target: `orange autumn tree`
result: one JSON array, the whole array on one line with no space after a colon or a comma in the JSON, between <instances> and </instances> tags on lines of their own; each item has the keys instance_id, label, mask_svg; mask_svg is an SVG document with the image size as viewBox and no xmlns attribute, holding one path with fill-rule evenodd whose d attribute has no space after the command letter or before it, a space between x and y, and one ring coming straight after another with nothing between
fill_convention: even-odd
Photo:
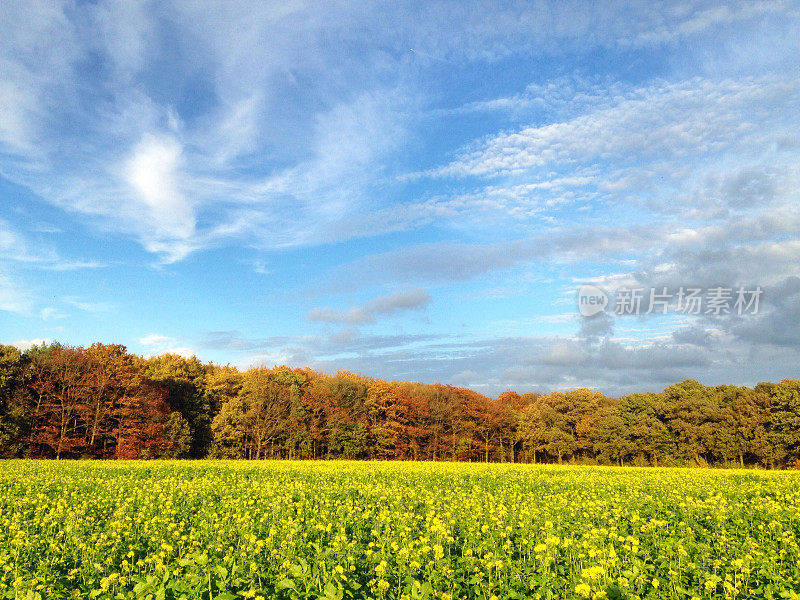
<instances>
[{"instance_id":1,"label":"orange autumn tree","mask_svg":"<svg viewBox=\"0 0 800 600\"><path fill-rule=\"evenodd\" d=\"M176 441L168 439L165 435L165 426L170 416L178 413L170 413L166 390L143 377L137 379L128 392L121 397L115 407L113 414L116 426L113 432L115 443L115 457L121 459L150 458L159 457L173 450Z\"/></svg>"},{"instance_id":2,"label":"orange autumn tree","mask_svg":"<svg viewBox=\"0 0 800 600\"><path fill-rule=\"evenodd\" d=\"M30 438L30 451L35 456L60 458L64 456L82 452L85 445L85 423L80 419L85 406L89 383L86 352L83 348L58 345L53 346L36 348L32 353L27 375L28 384L33 396Z\"/></svg>"},{"instance_id":3,"label":"orange autumn tree","mask_svg":"<svg viewBox=\"0 0 800 600\"><path fill-rule=\"evenodd\" d=\"M170 414L169 407L165 400L166 390L146 378L143 360L128 353L123 345L106 345L97 343L87 348L54 345L36 349L31 355L27 370L27 380L33 396L29 445L32 456L61 458L77 456L131 458L157 456L171 448L171 442L164 437L164 426Z\"/></svg>"}]
</instances>

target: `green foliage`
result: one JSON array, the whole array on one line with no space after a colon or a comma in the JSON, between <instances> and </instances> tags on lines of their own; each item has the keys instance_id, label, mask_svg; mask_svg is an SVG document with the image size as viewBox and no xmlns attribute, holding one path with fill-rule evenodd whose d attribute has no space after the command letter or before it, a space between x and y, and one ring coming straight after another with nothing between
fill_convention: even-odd
<instances>
[{"instance_id":1,"label":"green foliage","mask_svg":"<svg viewBox=\"0 0 800 600\"><path fill-rule=\"evenodd\" d=\"M204 394L205 386L206 367L195 357L187 358L174 354L167 353L148 359L147 363L146 374L151 380L167 388L167 397L171 410L179 412L188 423L192 432L192 447L190 453L191 457L203 457L208 453L212 440L211 430L213 397Z\"/></svg>"},{"instance_id":2,"label":"green foliage","mask_svg":"<svg viewBox=\"0 0 800 600\"><path fill-rule=\"evenodd\" d=\"M29 404L30 400L29 395L24 386L24 372L26 361L21 352L12 346L0 345L0 458L11 458L21 456L25 449L25 443L29 430L29 421L27 417L30 411Z\"/></svg>"},{"instance_id":3,"label":"green foliage","mask_svg":"<svg viewBox=\"0 0 800 600\"><path fill-rule=\"evenodd\" d=\"M190 425L183 416L177 412L171 412L165 423L163 435L166 442L165 448L161 453L161 458L185 458L189 456L192 444L192 435Z\"/></svg>"},{"instance_id":4,"label":"green foliage","mask_svg":"<svg viewBox=\"0 0 800 600\"><path fill-rule=\"evenodd\" d=\"M362 458L366 456L368 452L369 436L367 428L362 423L354 423L346 421L334 422L331 427L330 438L330 451L333 456L340 456L346 458Z\"/></svg>"}]
</instances>

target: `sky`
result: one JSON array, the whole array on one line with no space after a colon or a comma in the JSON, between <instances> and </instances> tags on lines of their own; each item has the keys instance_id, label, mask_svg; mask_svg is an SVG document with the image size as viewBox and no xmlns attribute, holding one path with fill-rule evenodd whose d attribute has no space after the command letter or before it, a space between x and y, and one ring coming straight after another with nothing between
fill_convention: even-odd
<instances>
[{"instance_id":1,"label":"sky","mask_svg":"<svg viewBox=\"0 0 800 600\"><path fill-rule=\"evenodd\" d=\"M509 388L521 392L590 387L611 395L657 390L682 379L745 385L800 377L800 5L796 2L247 2L147 1L49 2L5 0L0 5L0 343L119 343L144 356L173 352L240 367L285 364L333 373L342 368L376 378L457 384L493 396ZM681 311L679 289L762 291L748 312ZM620 290L675 293L675 302L662 310L617 313ZM590 283L610 298L607 308L588 318L579 312L578 287Z\"/></svg>"}]
</instances>

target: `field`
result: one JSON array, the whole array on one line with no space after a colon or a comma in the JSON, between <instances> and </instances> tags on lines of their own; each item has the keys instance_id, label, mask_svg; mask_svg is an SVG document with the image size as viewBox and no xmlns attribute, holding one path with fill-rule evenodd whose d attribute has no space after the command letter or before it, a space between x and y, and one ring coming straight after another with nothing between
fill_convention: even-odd
<instances>
[{"instance_id":1,"label":"field","mask_svg":"<svg viewBox=\"0 0 800 600\"><path fill-rule=\"evenodd\" d=\"M795 473L773 472L425 463L350 462L55 462L9 461L0 464L0 598L202 598L222 600L237 598L422 598L495 600L509 598L800 598L800 479Z\"/></svg>"}]
</instances>

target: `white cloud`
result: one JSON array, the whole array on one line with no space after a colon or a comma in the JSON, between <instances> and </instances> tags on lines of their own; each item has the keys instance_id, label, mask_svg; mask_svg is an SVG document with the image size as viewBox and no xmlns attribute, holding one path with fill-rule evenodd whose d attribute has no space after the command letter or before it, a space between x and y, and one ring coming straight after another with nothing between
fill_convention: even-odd
<instances>
[{"instance_id":1,"label":"white cloud","mask_svg":"<svg viewBox=\"0 0 800 600\"><path fill-rule=\"evenodd\" d=\"M174 343L173 339L163 335L154 333L138 338L137 341L144 346L153 347L160 347Z\"/></svg>"},{"instance_id":2,"label":"white cloud","mask_svg":"<svg viewBox=\"0 0 800 600\"><path fill-rule=\"evenodd\" d=\"M108 64L113 68L115 77L123 81L132 78L144 68L147 60L151 58L154 51L155 35L153 24L147 13L153 9L144 2L116 2L114 3L99 3L91 8L88 17L92 22L96 37L90 41L96 50L109 58Z\"/></svg>"},{"instance_id":3,"label":"white cloud","mask_svg":"<svg viewBox=\"0 0 800 600\"><path fill-rule=\"evenodd\" d=\"M12 153L30 153L35 152L35 147L31 139L33 137L26 114L26 107L31 105L35 101L28 92L19 88L14 82L6 80L0 80L0 143L5 144Z\"/></svg>"},{"instance_id":4,"label":"white cloud","mask_svg":"<svg viewBox=\"0 0 800 600\"><path fill-rule=\"evenodd\" d=\"M136 198L150 219L146 229L140 230L140 235L145 246L149 251L166 253L169 259L174 260L182 258L191 246L190 241L195 231L195 220L193 207L182 188L182 145L172 137L146 134L134 149L131 156L126 160L123 173L126 182L133 190Z\"/></svg>"},{"instance_id":5,"label":"white cloud","mask_svg":"<svg viewBox=\"0 0 800 600\"><path fill-rule=\"evenodd\" d=\"M18 340L13 342L12 341L10 345L15 347L21 351L26 351L30 349L35 346L45 345L50 344L51 340L48 338L34 338L36 339L24 340Z\"/></svg>"},{"instance_id":6,"label":"white cloud","mask_svg":"<svg viewBox=\"0 0 800 600\"><path fill-rule=\"evenodd\" d=\"M351 334L347 336L299 337L274 340L264 353L241 360L238 364L244 368L255 365L287 364L291 366L308 366L330 374L341 368L391 380L436 381L469 386L484 393L494 395L511 388L520 392L591 387L608 394L622 394L637 391L658 391L670 384L688 377L700 379L711 384L730 383L753 385L758 381L780 379L797 359L797 349L792 347L773 348L766 346L757 351L770 355L770 361L754 364L751 358L754 348L749 342L738 346L731 342L723 353L715 344L701 343L709 336L670 336L668 328L663 336L649 339L634 336L627 340L600 338L537 336L448 336L426 335L391 336Z\"/></svg>"},{"instance_id":7,"label":"white cloud","mask_svg":"<svg viewBox=\"0 0 800 600\"><path fill-rule=\"evenodd\" d=\"M138 343L150 351L144 356L153 356L165 354L176 354L189 359L197 354L193 349L187 346L180 346L178 340L161 334L153 333L136 339Z\"/></svg>"},{"instance_id":8,"label":"white cloud","mask_svg":"<svg viewBox=\"0 0 800 600\"><path fill-rule=\"evenodd\" d=\"M43 261L40 265L40 268L47 270L58 271L72 271L86 269L95 269L107 266L105 263L94 260L68 260L59 258L48 263Z\"/></svg>"},{"instance_id":9,"label":"white cloud","mask_svg":"<svg viewBox=\"0 0 800 600\"><path fill-rule=\"evenodd\" d=\"M41 145L44 135L44 122L56 104L55 96L60 93L60 102L68 102L73 99L72 90L58 89L61 82L72 77L72 64L79 51L74 28L66 14L63 6L45 2L22 2L10 1L0 5L0 19L6 25L0 40L0 71L3 75L0 85L0 152L9 152L15 161L30 157L40 160L46 151Z\"/></svg>"}]
</instances>

